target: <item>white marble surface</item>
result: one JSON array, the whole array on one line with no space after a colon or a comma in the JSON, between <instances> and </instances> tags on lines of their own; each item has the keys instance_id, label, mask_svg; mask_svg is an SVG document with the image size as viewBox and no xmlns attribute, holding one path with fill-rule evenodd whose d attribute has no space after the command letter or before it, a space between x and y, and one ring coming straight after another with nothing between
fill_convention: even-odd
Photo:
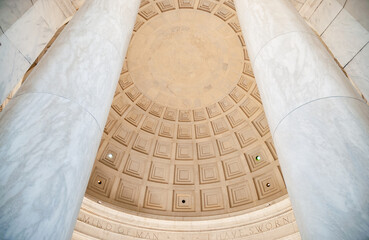
<instances>
[{"instance_id":1,"label":"white marble surface","mask_svg":"<svg viewBox=\"0 0 369 240\"><path fill-rule=\"evenodd\" d=\"M316 35L306 32L305 23L297 22L294 26L296 30L287 34L276 36L261 48L259 43L266 42L260 37L269 36L273 26L281 27L289 20L294 22L297 14L284 0L274 0L281 5L275 14L268 0L239 0L235 1L244 35L250 52L259 52L256 58L251 58L256 79L278 154L289 193L303 239L364 239L368 236L369 222L369 189L368 184L369 160L369 108L360 97ZM270 13L268 19L259 13L264 11ZM254 5L253 9L243 8L249 4Z\"/></svg>"},{"instance_id":2,"label":"white marble surface","mask_svg":"<svg viewBox=\"0 0 369 240\"><path fill-rule=\"evenodd\" d=\"M274 139L280 160L281 166L301 234L303 239L366 239L369 235L369 187L368 183L369 161L369 107L364 103L355 99L335 97L318 100L294 111L281 123L274 135Z\"/></svg>"},{"instance_id":3,"label":"white marble surface","mask_svg":"<svg viewBox=\"0 0 369 240\"><path fill-rule=\"evenodd\" d=\"M342 9L346 0L323 0L322 2L315 11L311 17L309 21L316 32L320 35L326 30L329 25L339 13Z\"/></svg>"},{"instance_id":4,"label":"white marble surface","mask_svg":"<svg viewBox=\"0 0 369 240\"><path fill-rule=\"evenodd\" d=\"M254 72L270 127L272 134L278 125L291 111L317 99L333 96L351 97L361 99L344 74L337 65L331 56L322 45L320 41L317 37L310 34L296 32L291 34L278 37L268 44L259 54L253 65Z\"/></svg>"},{"instance_id":5,"label":"white marble surface","mask_svg":"<svg viewBox=\"0 0 369 240\"><path fill-rule=\"evenodd\" d=\"M49 27L55 31L60 27L68 16L65 16L63 12L60 8L55 0L40 0L35 3L33 8L37 13L37 15L41 16L45 21Z\"/></svg>"},{"instance_id":6,"label":"white marble surface","mask_svg":"<svg viewBox=\"0 0 369 240\"><path fill-rule=\"evenodd\" d=\"M30 64L24 57L12 44L7 37L3 34L0 38L0 74L0 103L3 102L14 87L22 78L27 69L30 67Z\"/></svg>"},{"instance_id":7,"label":"white marble surface","mask_svg":"<svg viewBox=\"0 0 369 240\"><path fill-rule=\"evenodd\" d=\"M346 4L344 9L349 12L349 14L355 18L368 32L369 30L369 16L368 18L369 12L369 1L365 0L348 0Z\"/></svg>"},{"instance_id":8,"label":"white marble surface","mask_svg":"<svg viewBox=\"0 0 369 240\"><path fill-rule=\"evenodd\" d=\"M5 34L16 48L24 55L28 62L32 63L37 57L54 34L55 30L50 27L45 20L39 13L36 8L31 8L6 31Z\"/></svg>"},{"instance_id":9,"label":"white marble surface","mask_svg":"<svg viewBox=\"0 0 369 240\"><path fill-rule=\"evenodd\" d=\"M296 10L288 0L268 1L262 1L258 2L245 0L246 1L235 1L238 11L242 14L238 14L239 21L242 22L241 26L244 32L253 32L253 38L245 38L247 46L253 46L247 50L253 63L260 50L264 47L272 40L280 36L294 32L304 32L314 34L308 27L301 27L305 24L303 19L296 13ZM257 31L260 25L264 25L263 31ZM273 21L276 16L280 20L277 22ZM286 12L284 9L286 8L290 9Z\"/></svg>"},{"instance_id":10,"label":"white marble surface","mask_svg":"<svg viewBox=\"0 0 369 240\"><path fill-rule=\"evenodd\" d=\"M0 170L3 180L0 186L0 231L6 239L70 239L98 147L119 76L139 5L139 1L125 0L91 0L77 13L77 17L72 20L34 70L20 90L6 108L0 115ZM100 35L103 26L112 34L108 36ZM121 29L117 32L118 24Z\"/></svg>"},{"instance_id":11,"label":"white marble surface","mask_svg":"<svg viewBox=\"0 0 369 240\"><path fill-rule=\"evenodd\" d=\"M0 77L0 100L1 104L19 80L20 81L22 77L30 65L39 55L56 31L66 20L70 15L72 7L75 10L70 0L41 0L31 2L31 7L22 16L18 16L17 20L4 32L1 32L0 38L3 43L3 47L0 46L0 67L2 74ZM4 6L3 10L0 6L0 11L6 11L7 14L1 14L0 15L5 17L13 12L5 7L11 7L16 8L21 2L16 0L11 4L7 1L0 1Z\"/></svg>"},{"instance_id":12,"label":"white marble surface","mask_svg":"<svg viewBox=\"0 0 369 240\"><path fill-rule=\"evenodd\" d=\"M156 219L133 215L122 211L116 210L105 203L99 204L92 200L85 197L82 204L81 209L72 239L77 240L84 239L80 236L89 236L85 239L126 239L138 240L143 238L147 239L166 240L215 240L238 239L246 240L269 239L279 239L283 237L289 236L289 240L296 239L291 236L299 236L292 210L290 200L287 198L281 199L277 202L261 209L237 216L225 217L221 219L209 219L205 221L198 220L180 221Z\"/></svg>"},{"instance_id":13,"label":"white marble surface","mask_svg":"<svg viewBox=\"0 0 369 240\"><path fill-rule=\"evenodd\" d=\"M364 28L346 9L343 9L322 35L322 39L327 45L329 49L333 52L335 57L339 62L341 66L345 66L363 47L369 40L369 31ZM369 18L369 11L368 13L368 20Z\"/></svg>"},{"instance_id":14,"label":"white marble surface","mask_svg":"<svg viewBox=\"0 0 369 240\"><path fill-rule=\"evenodd\" d=\"M32 7L32 3L31 0L0 0L0 26L4 32L12 26L12 24L16 22L28 9Z\"/></svg>"},{"instance_id":15,"label":"white marble surface","mask_svg":"<svg viewBox=\"0 0 369 240\"><path fill-rule=\"evenodd\" d=\"M366 44L366 45L345 68L345 70L347 73L357 86L366 99L369 100L369 60L368 62L369 56L369 44Z\"/></svg>"},{"instance_id":16,"label":"white marble surface","mask_svg":"<svg viewBox=\"0 0 369 240\"><path fill-rule=\"evenodd\" d=\"M119 78L121 68L126 50L131 36L132 29L137 11L133 9L134 3L130 4L122 4L121 9L114 5L115 1L90 1L92 2L80 9L81 13L75 16L59 37L54 43L57 47L50 49L46 55L48 59L42 59L38 68L35 69L19 91L20 94L27 92L46 92L65 97L78 103L95 117L101 128L105 125L106 118L109 108L105 108L100 106L110 106L116 85ZM64 64L51 64L50 62L56 62ZM58 84L55 88L55 82L58 78ZM71 81L68 79L78 79L78 81ZM107 79L113 79L116 81L107 81ZM50 81L46 79L52 79L55 81ZM121 27L126 25L127 28Z\"/></svg>"},{"instance_id":17,"label":"white marble surface","mask_svg":"<svg viewBox=\"0 0 369 240\"><path fill-rule=\"evenodd\" d=\"M0 184L0 231L3 239L69 239L78 213L80 204L86 187L93 162L100 141L101 131L94 118L79 105L62 97L49 94L37 94L29 93L14 98L0 115L0 173L3 180Z\"/></svg>"},{"instance_id":18,"label":"white marble surface","mask_svg":"<svg viewBox=\"0 0 369 240\"><path fill-rule=\"evenodd\" d=\"M310 19L311 15L314 13L317 8L321 3L324 0L306 0L304 4L299 11L300 15L306 20Z\"/></svg>"}]
</instances>

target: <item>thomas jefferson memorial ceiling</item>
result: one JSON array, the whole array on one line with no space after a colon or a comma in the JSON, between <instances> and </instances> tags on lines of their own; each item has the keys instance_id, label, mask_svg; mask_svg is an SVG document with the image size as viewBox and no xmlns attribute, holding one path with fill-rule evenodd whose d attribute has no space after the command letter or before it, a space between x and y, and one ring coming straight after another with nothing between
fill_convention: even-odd
<instances>
[{"instance_id":1,"label":"thomas jefferson memorial ceiling","mask_svg":"<svg viewBox=\"0 0 369 240\"><path fill-rule=\"evenodd\" d=\"M232 0L215 2L187 0L151 2L146 0L141 3L131 41L101 142L87 190L87 196L115 206L124 211L158 215L181 217L195 217L219 215L246 211L274 200L287 194L279 164L246 48L237 17L234 4Z\"/></svg>"},{"instance_id":2,"label":"thomas jefferson memorial ceiling","mask_svg":"<svg viewBox=\"0 0 369 240\"><path fill-rule=\"evenodd\" d=\"M133 240L144 239L163 240L348 239L367 239L369 227L369 106L368 64L369 54L369 0L85 0L0 0L0 173L3 179L0 194L0 239L111 240Z\"/></svg>"}]
</instances>

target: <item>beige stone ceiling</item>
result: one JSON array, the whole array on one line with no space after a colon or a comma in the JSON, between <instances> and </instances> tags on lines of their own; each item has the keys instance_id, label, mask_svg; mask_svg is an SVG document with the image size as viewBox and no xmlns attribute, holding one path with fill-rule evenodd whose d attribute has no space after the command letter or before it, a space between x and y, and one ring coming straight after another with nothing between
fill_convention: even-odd
<instances>
[{"instance_id":1,"label":"beige stone ceiling","mask_svg":"<svg viewBox=\"0 0 369 240\"><path fill-rule=\"evenodd\" d=\"M169 216L186 218L213 216L246 212L285 195L286 191L273 143L238 22L233 0L143 0L139 12L125 62L91 176L87 190L87 196L101 201L121 210L147 216Z\"/></svg>"}]
</instances>

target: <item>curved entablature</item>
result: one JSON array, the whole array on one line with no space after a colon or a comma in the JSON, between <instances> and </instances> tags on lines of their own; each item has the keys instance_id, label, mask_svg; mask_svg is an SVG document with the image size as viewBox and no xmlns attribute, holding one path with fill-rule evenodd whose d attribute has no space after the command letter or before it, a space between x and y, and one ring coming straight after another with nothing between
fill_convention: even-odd
<instances>
[{"instance_id":1,"label":"curved entablature","mask_svg":"<svg viewBox=\"0 0 369 240\"><path fill-rule=\"evenodd\" d=\"M199 0L175 0L152 1L144 0L141 5L135 25L134 31L109 115L87 190L87 195L116 206L123 211L150 217L161 216L186 220L187 218L232 215L243 214L279 198L287 193L281 173L279 163L252 70L232 0L221 1Z\"/></svg>"}]
</instances>

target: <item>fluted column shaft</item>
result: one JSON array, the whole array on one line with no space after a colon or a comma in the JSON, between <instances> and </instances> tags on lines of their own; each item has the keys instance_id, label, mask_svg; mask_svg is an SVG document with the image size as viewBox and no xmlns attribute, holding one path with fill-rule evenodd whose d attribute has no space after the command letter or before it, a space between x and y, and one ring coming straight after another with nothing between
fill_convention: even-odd
<instances>
[{"instance_id":1,"label":"fluted column shaft","mask_svg":"<svg viewBox=\"0 0 369 240\"><path fill-rule=\"evenodd\" d=\"M50 49L0 116L0 175L2 180L0 184L0 239L70 239L81 204L110 107L131 35L140 0L87 0Z\"/></svg>"},{"instance_id":2,"label":"fluted column shaft","mask_svg":"<svg viewBox=\"0 0 369 240\"><path fill-rule=\"evenodd\" d=\"M356 92L339 67L317 37L304 22L288 0L235 0L238 15L247 45L254 72L280 161L281 167L299 228L303 239L366 239L369 234L369 108Z\"/></svg>"}]
</instances>

